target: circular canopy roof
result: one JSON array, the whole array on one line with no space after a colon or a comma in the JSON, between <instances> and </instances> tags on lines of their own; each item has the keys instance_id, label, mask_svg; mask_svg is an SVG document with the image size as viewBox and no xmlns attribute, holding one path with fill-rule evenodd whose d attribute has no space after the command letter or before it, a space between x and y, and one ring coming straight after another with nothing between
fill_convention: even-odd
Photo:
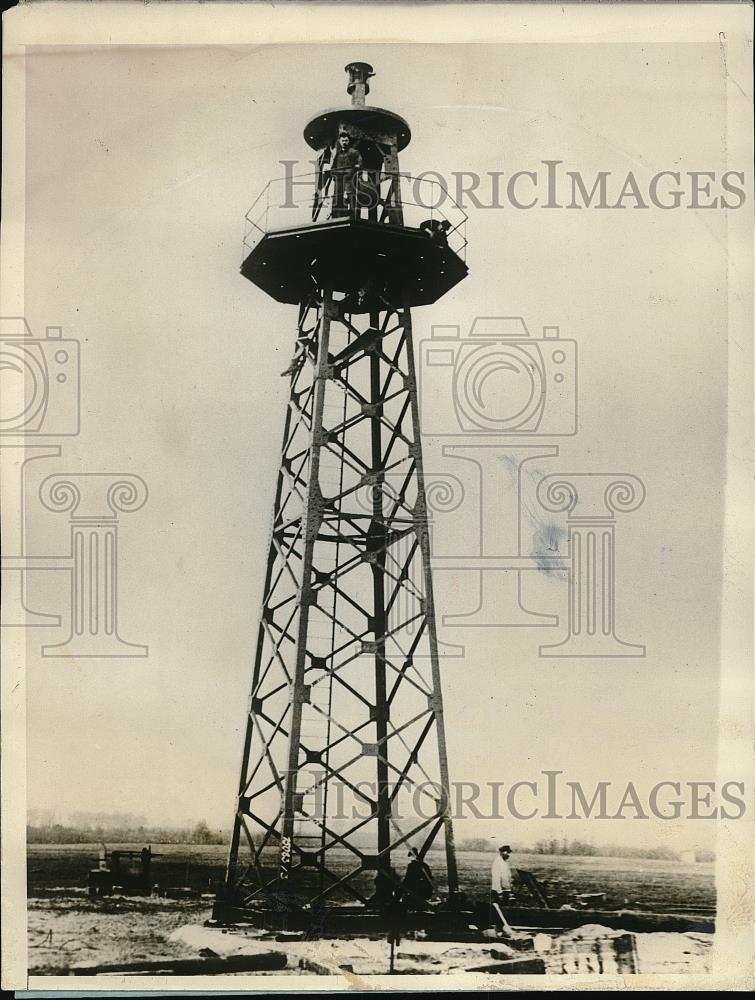
<instances>
[{"instance_id":1,"label":"circular canopy roof","mask_svg":"<svg viewBox=\"0 0 755 1000\"><path fill-rule=\"evenodd\" d=\"M328 109L311 120L304 130L304 138L311 148L319 151L335 139L336 130L339 123L351 124L366 132L374 131L378 133L393 132L397 135L398 150L402 151L410 143L411 133L408 123L398 114L381 108L370 106L350 106Z\"/></svg>"}]
</instances>

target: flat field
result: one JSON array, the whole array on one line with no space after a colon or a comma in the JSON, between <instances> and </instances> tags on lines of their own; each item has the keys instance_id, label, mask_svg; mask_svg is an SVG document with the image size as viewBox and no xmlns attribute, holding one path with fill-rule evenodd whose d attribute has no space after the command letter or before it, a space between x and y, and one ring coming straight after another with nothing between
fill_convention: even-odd
<instances>
[{"instance_id":1,"label":"flat field","mask_svg":"<svg viewBox=\"0 0 755 1000\"><path fill-rule=\"evenodd\" d=\"M101 963L188 956L185 946L166 940L171 932L184 924L202 924L211 914L213 884L222 879L227 849L221 846L154 845L153 875L163 888L190 887L200 894L194 899L139 898L115 896L103 899L89 899L86 889L88 870L97 866L100 844L28 846L29 968L39 973L88 962ZM606 892L605 906L678 913L714 913L715 903L713 864L689 864L655 860L515 854L513 865L532 872L544 883L555 905L571 902L578 893ZM470 896L484 896L487 892L492 853L461 851L458 856L461 885ZM347 872L348 856L331 861L334 871ZM442 854L428 856L431 867L442 868ZM112 844L108 848L140 849L144 844Z\"/></svg>"},{"instance_id":2,"label":"flat field","mask_svg":"<svg viewBox=\"0 0 755 1000\"><path fill-rule=\"evenodd\" d=\"M546 886L555 903L561 905L580 893L606 892L606 906L639 908L660 912L712 912L715 905L714 866L710 863L692 864L657 860L526 854L514 854L512 865L534 873ZM27 851L28 892L29 898L65 894L67 890L85 888L89 870L96 867L101 845L31 844ZM152 844L156 857L153 863L154 878L164 887L187 886L204 893L211 892L213 883L222 880L227 852L225 846L207 845ZM493 854L485 852L460 851L458 855L460 882L466 892L473 896L486 894ZM349 858L346 851L334 854L330 863L335 873L340 875L348 870ZM428 858L431 868L442 869L443 855L431 853ZM113 844L107 848L140 849L144 844Z\"/></svg>"}]
</instances>

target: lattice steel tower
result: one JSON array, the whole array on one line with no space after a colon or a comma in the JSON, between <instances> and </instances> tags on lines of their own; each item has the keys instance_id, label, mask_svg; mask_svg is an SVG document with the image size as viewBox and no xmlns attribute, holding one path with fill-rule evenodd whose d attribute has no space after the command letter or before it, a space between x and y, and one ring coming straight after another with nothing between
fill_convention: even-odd
<instances>
[{"instance_id":1,"label":"lattice steel tower","mask_svg":"<svg viewBox=\"0 0 755 1000\"><path fill-rule=\"evenodd\" d=\"M278 301L299 305L294 357L285 373L290 384L233 833L225 886L218 896L216 915L243 907L273 891L319 903L346 897L365 904L401 877L409 846L424 857L435 842L445 842L445 854L430 855L437 888L454 896L457 887L420 436L410 308L434 302L466 275L464 225L467 217L441 188L400 174L398 155L410 142L410 127L398 114L365 104L373 69L363 62L346 66L352 105L317 114L304 129L305 141L318 153L314 175L271 182L248 215L247 250L241 273Z\"/></svg>"}]
</instances>

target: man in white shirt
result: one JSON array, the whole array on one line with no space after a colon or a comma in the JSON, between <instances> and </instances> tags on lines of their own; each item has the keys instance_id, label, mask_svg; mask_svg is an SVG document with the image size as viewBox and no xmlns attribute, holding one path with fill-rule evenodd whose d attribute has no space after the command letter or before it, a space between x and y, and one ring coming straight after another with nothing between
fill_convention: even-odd
<instances>
[{"instance_id":1,"label":"man in white shirt","mask_svg":"<svg viewBox=\"0 0 755 1000\"><path fill-rule=\"evenodd\" d=\"M499 849L492 866L491 877L491 890L499 902L509 902L512 896L513 884L513 873L508 860L511 854L511 849L509 845L502 845Z\"/></svg>"},{"instance_id":2,"label":"man in white shirt","mask_svg":"<svg viewBox=\"0 0 755 1000\"><path fill-rule=\"evenodd\" d=\"M511 850L509 845L502 845L499 849L493 862L491 873L491 923L499 922L504 937L517 938L521 936L508 922L501 907L514 901L513 886L513 872L509 862Z\"/></svg>"}]
</instances>

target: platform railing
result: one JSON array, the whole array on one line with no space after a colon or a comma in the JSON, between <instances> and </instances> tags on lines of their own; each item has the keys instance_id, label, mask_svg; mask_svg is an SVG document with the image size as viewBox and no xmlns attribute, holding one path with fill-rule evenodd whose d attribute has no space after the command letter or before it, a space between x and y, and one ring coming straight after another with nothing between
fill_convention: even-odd
<instances>
[{"instance_id":1,"label":"platform railing","mask_svg":"<svg viewBox=\"0 0 755 1000\"><path fill-rule=\"evenodd\" d=\"M404 174L394 175L368 171L362 171L348 177L335 172L296 174L273 179L266 184L245 216L244 260L265 235L307 225L319 225L351 218L389 225L397 224L396 209L401 208L403 228L415 229L429 238L448 245L462 260L466 260L466 213L439 181Z\"/></svg>"}]
</instances>

